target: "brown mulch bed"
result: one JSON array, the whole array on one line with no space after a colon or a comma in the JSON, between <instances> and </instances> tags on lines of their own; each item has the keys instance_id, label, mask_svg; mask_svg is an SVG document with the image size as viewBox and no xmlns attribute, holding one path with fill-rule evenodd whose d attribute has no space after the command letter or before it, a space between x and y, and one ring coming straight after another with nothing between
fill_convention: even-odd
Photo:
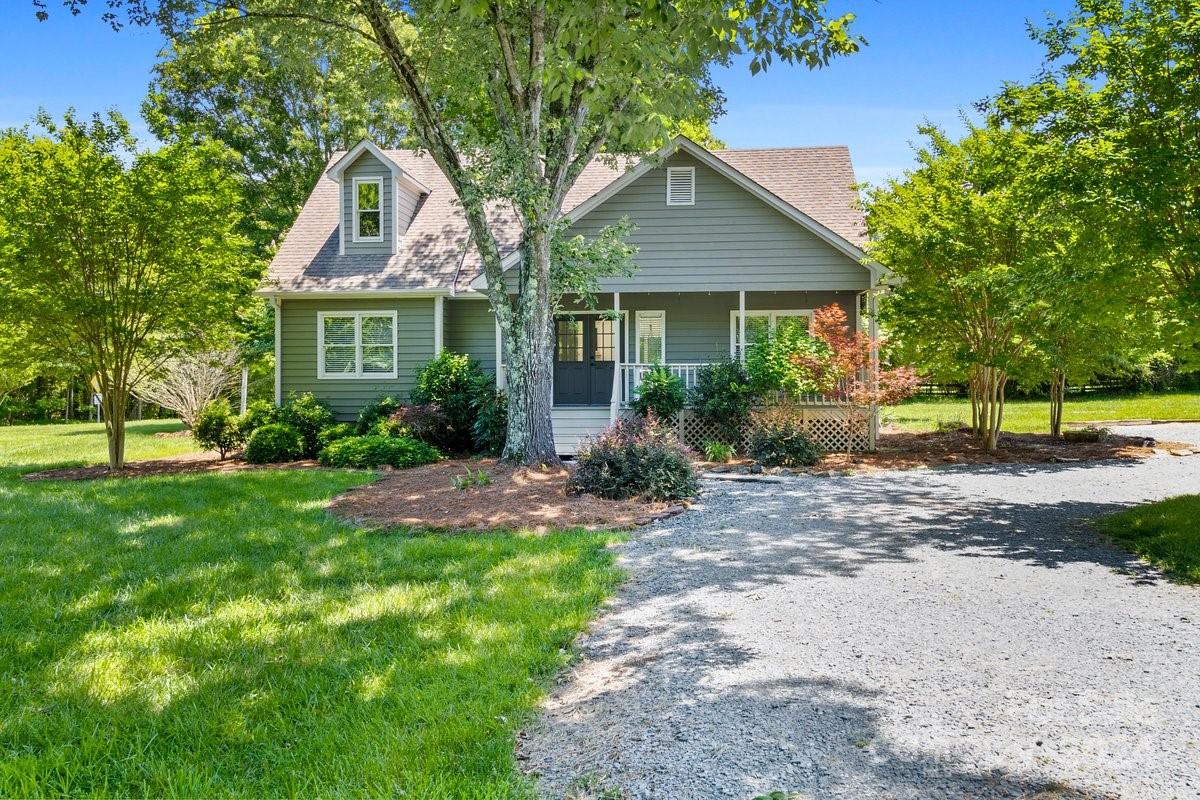
<instances>
[{"instance_id":1,"label":"brown mulch bed","mask_svg":"<svg viewBox=\"0 0 1200 800\"><path fill-rule=\"evenodd\" d=\"M914 469L952 465L1065 463L1111 459L1142 459L1161 451L1183 456L1195 449L1190 445L1148 440L1141 437L1109 435L1102 441L1094 443L1072 443L1052 438L1047 434L1004 434L999 451L989 453L964 429L959 431L922 433L886 432L880 434L877 451L872 453L854 453L849 460L844 453L828 453L813 467L797 471L816 474ZM703 470L743 472L749 467L751 461L740 461L725 465L715 465L704 462L698 464Z\"/></svg>"},{"instance_id":2,"label":"brown mulch bed","mask_svg":"<svg viewBox=\"0 0 1200 800\"><path fill-rule=\"evenodd\" d=\"M845 453L827 454L813 470L822 472L850 469L861 471L905 469L953 464L1058 463L1112 459L1138 459L1153 455L1156 449L1143 438L1109 435L1103 441L1092 443L1068 443L1045 434L1003 434L998 451L990 453L966 430L947 432L909 433L882 433L879 438L877 451L873 453L855 454L848 463Z\"/></svg>"},{"instance_id":3,"label":"brown mulch bed","mask_svg":"<svg viewBox=\"0 0 1200 800\"><path fill-rule=\"evenodd\" d=\"M201 452L171 458L129 462L119 471L110 470L107 465L98 465L63 468L27 473L21 477L26 480L82 480L158 476L194 473L221 473L270 468L279 469L310 468L319 466L315 460L309 460L277 464L256 465L231 457L221 461L216 452Z\"/></svg>"},{"instance_id":4,"label":"brown mulch bed","mask_svg":"<svg viewBox=\"0 0 1200 800\"><path fill-rule=\"evenodd\" d=\"M542 470L504 465L493 459L450 460L417 468L385 472L379 481L350 490L333 500L329 510L343 519L375 527L414 527L461 531L507 528L539 531L581 527L591 529L619 529L647 523L682 511L685 506L635 500L611 501L588 495L568 495L564 489L570 472L564 467ZM453 478L464 475L466 468L485 471L491 479L490 485L458 489L453 484Z\"/></svg>"}]
</instances>

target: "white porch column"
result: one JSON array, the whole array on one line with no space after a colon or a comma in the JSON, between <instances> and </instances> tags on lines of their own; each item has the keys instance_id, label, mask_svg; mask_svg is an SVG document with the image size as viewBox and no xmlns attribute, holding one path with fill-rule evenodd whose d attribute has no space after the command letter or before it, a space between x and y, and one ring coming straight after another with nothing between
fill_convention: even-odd
<instances>
[{"instance_id":1,"label":"white porch column","mask_svg":"<svg viewBox=\"0 0 1200 800\"><path fill-rule=\"evenodd\" d=\"M434 357L440 356L444 348L444 296L439 295L434 298Z\"/></svg>"},{"instance_id":2,"label":"white porch column","mask_svg":"<svg viewBox=\"0 0 1200 800\"><path fill-rule=\"evenodd\" d=\"M745 363L746 337L746 322L745 291L739 289L739 321L738 323L739 361L744 364Z\"/></svg>"},{"instance_id":3,"label":"white porch column","mask_svg":"<svg viewBox=\"0 0 1200 800\"><path fill-rule=\"evenodd\" d=\"M503 360L502 333L501 327L497 317L494 315L495 339L495 348L496 352L495 363L496 386L500 390L506 389L506 378Z\"/></svg>"},{"instance_id":4,"label":"white porch column","mask_svg":"<svg viewBox=\"0 0 1200 800\"><path fill-rule=\"evenodd\" d=\"M618 417L621 400L622 362L622 350L625 344L621 339L620 293L614 290L613 297L613 305L614 319L613 323L614 337L614 373L610 406L610 423L615 422Z\"/></svg>"}]
</instances>

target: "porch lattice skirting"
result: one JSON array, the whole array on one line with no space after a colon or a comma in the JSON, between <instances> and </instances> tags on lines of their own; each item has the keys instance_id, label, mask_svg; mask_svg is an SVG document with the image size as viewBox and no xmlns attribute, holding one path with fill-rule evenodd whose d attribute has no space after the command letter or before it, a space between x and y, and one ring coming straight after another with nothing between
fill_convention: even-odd
<instances>
[{"instance_id":1,"label":"porch lattice skirting","mask_svg":"<svg viewBox=\"0 0 1200 800\"><path fill-rule=\"evenodd\" d=\"M846 430L838 408L802 408L798 412L804 430L818 447L828 451L844 451L846 447ZM718 427L708 419L698 416L690 409L683 409L676 419L677 435L690 448L700 450L706 441L720 438ZM868 425L855 431L851 449L857 452L874 450L872 426ZM742 449L748 445L748 431L743 431ZM635 412L627 408L624 413L631 415Z\"/></svg>"}]
</instances>

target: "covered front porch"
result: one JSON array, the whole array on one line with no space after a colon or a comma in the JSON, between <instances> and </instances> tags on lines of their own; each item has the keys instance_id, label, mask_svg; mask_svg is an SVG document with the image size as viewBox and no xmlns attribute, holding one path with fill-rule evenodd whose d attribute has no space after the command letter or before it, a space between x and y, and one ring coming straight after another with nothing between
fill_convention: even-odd
<instances>
[{"instance_id":1,"label":"covered front porch","mask_svg":"<svg viewBox=\"0 0 1200 800\"><path fill-rule=\"evenodd\" d=\"M842 306L855 329L869 323L871 297L861 290L808 291L615 292L599 295L595 310L576 303L556 319L554 334L554 428L560 454L573 455L582 440L597 434L627 411L645 374L656 365L664 365L690 391L702 366L730 358L744 359L742 344L786 325L808 325L813 310L834 302ZM679 420L681 438L697 447L703 434L686 410ZM818 418L836 413L827 399L813 394L800 400ZM502 383L504 366L500 362L497 372Z\"/></svg>"}]
</instances>

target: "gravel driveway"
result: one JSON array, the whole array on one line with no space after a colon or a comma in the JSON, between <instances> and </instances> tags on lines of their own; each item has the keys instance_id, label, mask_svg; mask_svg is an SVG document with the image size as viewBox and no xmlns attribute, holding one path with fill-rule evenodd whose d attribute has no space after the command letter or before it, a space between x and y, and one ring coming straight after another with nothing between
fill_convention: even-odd
<instances>
[{"instance_id":1,"label":"gravel driveway","mask_svg":"<svg viewBox=\"0 0 1200 800\"><path fill-rule=\"evenodd\" d=\"M1200 588L1175 585L1094 535L1082 521L1137 502L1200 490L1200 457L1161 456L1140 462L948 468L841 478L789 478L773 485L707 481L702 502L688 514L637 532L622 549L631 580L582 644L584 658L549 700L543 718L522 737L518 753L549 795L594 796L607 787L637 798L745 798L779 789L814 798L1200 798ZM1157 438L1200 442L1200 424L1136 429Z\"/></svg>"}]
</instances>

